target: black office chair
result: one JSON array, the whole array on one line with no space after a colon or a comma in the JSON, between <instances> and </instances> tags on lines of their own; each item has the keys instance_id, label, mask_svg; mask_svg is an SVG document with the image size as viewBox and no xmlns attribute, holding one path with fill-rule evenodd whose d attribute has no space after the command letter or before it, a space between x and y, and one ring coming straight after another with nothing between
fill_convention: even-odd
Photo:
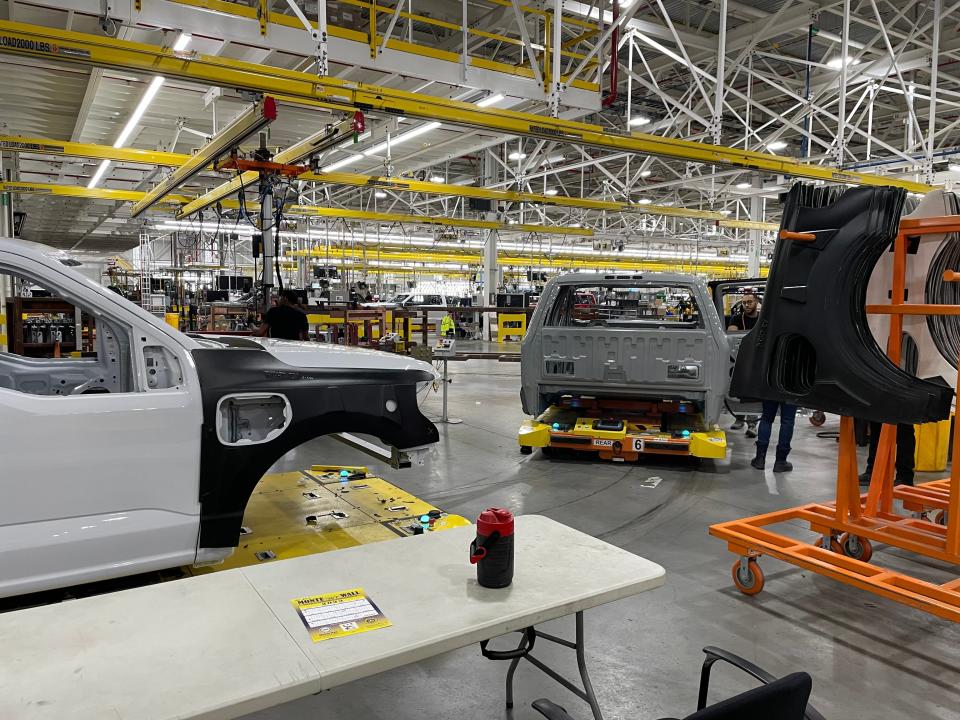
<instances>
[{"instance_id":1,"label":"black office chair","mask_svg":"<svg viewBox=\"0 0 960 720\"><path fill-rule=\"evenodd\" d=\"M752 663L738 656L718 648L708 646L703 650L707 656L702 667L697 711L683 720L825 720L823 716L807 703L812 687L811 677L802 671L778 679ZM718 660L727 662L743 670L763 683L762 687L755 688L707 707L706 703L711 669ZM544 698L533 702L533 707L549 720L574 720L563 708Z\"/></svg>"}]
</instances>

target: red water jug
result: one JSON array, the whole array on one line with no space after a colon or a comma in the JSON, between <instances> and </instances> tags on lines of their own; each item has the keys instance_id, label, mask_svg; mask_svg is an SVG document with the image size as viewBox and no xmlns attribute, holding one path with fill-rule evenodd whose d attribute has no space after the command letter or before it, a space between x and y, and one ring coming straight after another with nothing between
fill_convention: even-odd
<instances>
[{"instance_id":1,"label":"red water jug","mask_svg":"<svg viewBox=\"0 0 960 720\"><path fill-rule=\"evenodd\" d=\"M490 588L503 588L511 585L514 569L514 517L510 511L502 508L489 508L480 514L477 520L477 535L470 547L470 562L477 565L478 584Z\"/></svg>"}]
</instances>

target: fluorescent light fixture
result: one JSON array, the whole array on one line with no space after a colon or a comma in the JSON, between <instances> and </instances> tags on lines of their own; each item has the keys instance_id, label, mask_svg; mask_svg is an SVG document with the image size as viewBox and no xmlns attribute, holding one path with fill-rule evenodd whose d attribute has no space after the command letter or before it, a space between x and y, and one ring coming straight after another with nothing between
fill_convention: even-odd
<instances>
[{"instance_id":1,"label":"fluorescent light fixture","mask_svg":"<svg viewBox=\"0 0 960 720\"><path fill-rule=\"evenodd\" d=\"M550 188L544 191L544 195L550 196L554 196L558 194L558 190L555 188Z\"/></svg>"},{"instance_id":2,"label":"fluorescent light fixture","mask_svg":"<svg viewBox=\"0 0 960 720\"><path fill-rule=\"evenodd\" d=\"M648 169L647 169L640 171L639 175L641 178L645 178L649 177L652 173L652 171Z\"/></svg>"},{"instance_id":3,"label":"fluorescent light fixture","mask_svg":"<svg viewBox=\"0 0 960 720\"><path fill-rule=\"evenodd\" d=\"M155 76L132 114L128 120L124 128L113 145L114 148L120 148L124 146L135 128L140 121L162 85L165 81L164 76Z\"/></svg>"},{"instance_id":4,"label":"fluorescent light fixture","mask_svg":"<svg viewBox=\"0 0 960 720\"><path fill-rule=\"evenodd\" d=\"M553 164L561 162L565 160L565 156L561 154L549 156L541 162L541 165Z\"/></svg>"},{"instance_id":5,"label":"fluorescent light fixture","mask_svg":"<svg viewBox=\"0 0 960 720\"><path fill-rule=\"evenodd\" d=\"M767 143L767 148L772 151L784 150L787 146L787 142L782 140L775 140Z\"/></svg>"},{"instance_id":6,"label":"fluorescent light fixture","mask_svg":"<svg viewBox=\"0 0 960 720\"><path fill-rule=\"evenodd\" d=\"M639 115L630 119L627 123L631 126L640 126L648 124L652 121L649 117L643 115Z\"/></svg>"},{"instance_id":7,"label":"fluorescent light fixture","mask_svg":"<svg viewBox=\"0 0 960 720\"><path fill-rule=\"evenodd\" d=\"M521 160L526 159L527 155L525 153L514 151L508 155L508 160Z\"/></svg>"},{"instance_id":8,"label":"fluorescent light fixture","mask_svg":"<svg viewBox=\"0 0 960 720\"><path fill-rule=\"evenodd\" d=\"M388 196L386 192L381 190L377 190L374 194L375 198L380 199L384 199Z\"/></svg>"},{"instance_id":9,"label":"fluorescent light fixture","mask_svg":"<svg viewBox=\"0 0 960 720\"><path fill-rule=\"evenodd\" d=\"M652 200L649 198L642 198L637 202L641 205L647 205L652 204Z\"/></svg>"},{"instance_id":10,"label":"fluorescent light fixture","mask_svg":"<svg viewBox=\"0 0 960 720\"><path fill-rule=\"evenodd\" d=\"M500 93L496 93L498 94L490 95L474 104L478 107L484 108L495 104L504 99L504 95Z\"/></svg>"},{"instance_id":11,"label":"fluorescent light fixture","mask_svg":"<svg viewBox=\"0 0 960 720\"><path fill-rule=\"evenodd\" d=\"M955 173L960 173L960 164L954 163L952 163L948 165L948 171Z\"/></svg>"},{"instance_id":12,"label":"fluorescent light fixture","mask_svg":"<svg viewBox=\"0 0 960 720\"><path fill-rule=\"evenodd\" d=\"M441 127L442 123L434 121L413 129L403 134L392 138L389 144L391 148L401 143L415 138L427 132ZM323 172L332 172L360 159L361 155L355 155L349 158L335 162L328 166L323 168ZM474 104L482 108L488 107L505 99L503 94L498 93L489 96ZM384 141L362 152L362 156L378 155L387 149L388 143ZM357 138L357 143L371 137L371 132L367 131ZM355 143L351 140L337 147L341 150L345 150ZM430 179L434 182L443 182L443 180ZM399 117L398 122L405 120L407 118Z\"/></svg>"},{"instance_id":13,"label":"fluorescent light fixture","mask_svg":"<svg viewBox=\"0 0 960 720\"><path fill-rule=\"evenodd\" d=\"M150 84L119 135L113 145L114 149L124 147L137 126L165 80L164 76L154 76ZM95 188L102 179L110 164L110 160L103 160L88 184L89 189ZM187 36L187 44L191 36Z\"/></svg>"},{"instance_id":14,"label":"fluorescent light fixture","mask_svg":"<svg viewBox=\"0 0 960 720\"><path fill-rule=\"evenodd\" d=\"M752 183L745 181L743 182L737 183L735 187L739 189L747 189L752 187Z\"/></svg>"},{"instance_id":15,"label":"fluorescent light fixture","mask_svg":"<svg viewBox=\"0 0 960 720\"><path fill-rule=\"evenodd\" d=\"M101 180L111 161L107 159L102 160L87 186L89 190L95 188Z\"/></svg>"},{"instance_id":16,"label":"fluorescent light fixture","mask_svg":"<svg viewBox=\"0 0 960 720\"><path fill-rule=\"evenodd\" d=\"M172 49L176 52L180 52L186 49L192 39L192 35L185 33L181 33L178 37Z\"/></svg>"},{"instance_id":17,"label":"fluorescent light fixture","mask_svg":"<svg viewBox=\"0 0 960 720\"><path fill-rule=\"evenodd\" d=\"M352 163L363 160L363 156L359 154L353 154L350 156L340 160L322 168L322 172L333 172Z\"/></svg>"},{"instance_id":18,"label":"fluorescent light fixture","mask_svg":"<svg viewBox=\"0 0 960 720\"><path fill-rule=\"evenodd\" d=\"M726 209L724 209L719 211L722 215L728 216L728 215L732 214L732 210Z\"/></svg>"},{"instance_id":19,"label":"fluorescent light fixture","mask_svg":"<svg viewBox=\"0 0 960 720\"><path fill-rule=\"evenodd\" d=\"M847 66L860 64L860 60L847 55L845 63L844 62L841 57L836 57L829 60L826 64L829 67L835 69L840 69L844 64L849 65Z\"/></svg>"},{"instance_id":20,"label":"fluorescent light fixture","mask_svg":"<svg viewBox=\"0 0 960 720\"><path fill-rule=\"evenodd\" d=\"M433 121L408 131L391 139L389 145L391 148L420 136L435 129L441 127L441 123L437 121ZM363 152L364 156L376 155L387 149L388 145L387 141L384 141Z\"/></svg>"},{"instance_id":21,"label":"fluorescent light fixture","mask_svg":"<svg viewBox=\"0 0 960 720\"><path fill-rule=\"evenodd\" d=\"M437 175L433 175L429 177L430 182L437 183L444 183L446 179L442 176Z\"/></svg>"}]
</instances>

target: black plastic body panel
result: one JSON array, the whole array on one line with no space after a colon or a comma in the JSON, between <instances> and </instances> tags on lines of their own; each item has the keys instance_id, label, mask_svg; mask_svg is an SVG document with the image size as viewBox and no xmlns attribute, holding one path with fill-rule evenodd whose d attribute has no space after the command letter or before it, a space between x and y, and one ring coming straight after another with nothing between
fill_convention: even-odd
<instances>
[{"instance_id":1,"label":"black plastic body panel","mask_svg":"<svg viewBox=\"0 0 960 720\"><path fill-rule=\"evenodd\" d=\"M906 191L890 187L857 187L841 192L797 183L786 196L781 229L817 235L815 241L779 240L772 262L759 321L740 345L729 394L741 398L775 400L878 422L895 423L924 423L949 417L953 392L940 378L930 382L913 377L891 362L875 341L868 326L865 305L867 283L875 264L895 239Z\"/></svg>"},{"instance_id":2,"label":"black plastic body panel","mask_svg":"<svg viewBox=\"0 0 960 720\"><path fill-rule=\"evenodd\" d=\"M433 380L431 373L419 370L328 368L301 368L286 364L261 349L200 349L193 352L201 387L203 406L200 489L201 515L199 548L236 547L246 504L256 485L271 466L288 451L313 438L336 432L350 432L371 435L390 445L402 449L426 445L439 441L438 429L420 412L417 401L417 383ZM226 395L237 393L268 393L282 394L289 400L293 417L286 429L274 439L260 444L230 446L220 443L216 429L217 403ZM391 399L397 405L391 413L386 406Z\"/></svg>"}]
</instances>

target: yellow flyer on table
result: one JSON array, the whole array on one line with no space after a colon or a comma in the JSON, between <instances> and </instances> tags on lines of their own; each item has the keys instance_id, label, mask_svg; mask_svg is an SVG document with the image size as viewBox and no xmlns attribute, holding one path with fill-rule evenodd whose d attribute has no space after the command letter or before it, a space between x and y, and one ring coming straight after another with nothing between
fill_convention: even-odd
<instances>
[{"instance_id":1,"label":"yellow flyer on table","mask_svg":"<svg viewBox=\"0 0 960 720\"><path fill-rule=\"evenodd\" d=\"M291 601L308 630L313 641L318 642L325 640L388 627L392 624L365 594L361 587L348 590L294 599Z\"/></svg>"}]
</instances>

